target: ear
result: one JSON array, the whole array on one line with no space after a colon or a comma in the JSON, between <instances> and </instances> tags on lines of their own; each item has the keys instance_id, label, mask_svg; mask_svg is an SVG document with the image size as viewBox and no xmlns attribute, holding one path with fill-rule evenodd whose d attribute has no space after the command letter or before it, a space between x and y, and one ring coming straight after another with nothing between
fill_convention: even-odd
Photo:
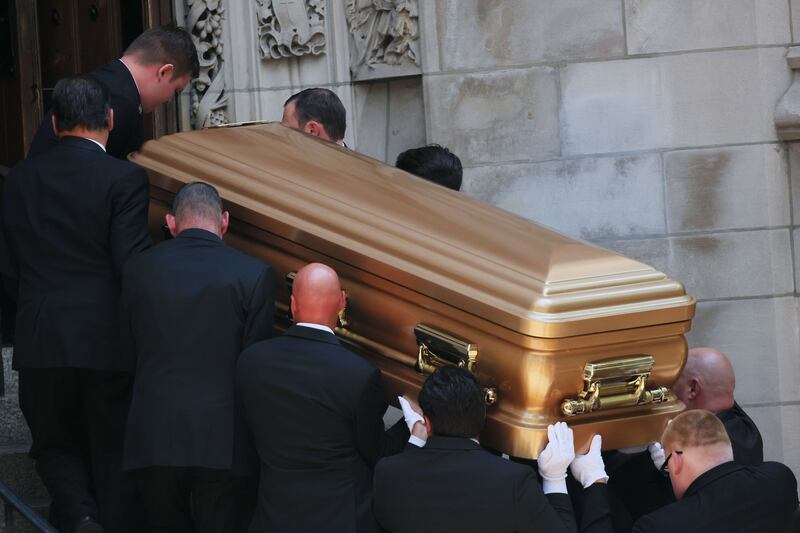
<instances>
[{"instance_id":1,"label":"ear","mask_svg":"<svg viewBox=\"0 0 800 533\"><path fill-rule=\"evenodd\" d=\"M669 466L669 472L677 476L682 472L684 464L683 455L676 453L672 453Z\"/></svg>"},{"instance_id":2,"label":"ear","mask_svg":"<svg viewBox=\"0 0 800 533\"><path fill-rule=\"evenodd\" d=\"M309 120L305 125L303 129L305 133L309 134L316 137L323 137L324 133L324 129L320 123L313 120Z\"/></svg>"},{"instance_id":3,"label":"ear","mask_svg":"<svg viewBox=\"0 0 800 533\"><path fill-rule=\"evenodd\" d=\"M108 114L106 122L107 126L107 130L110 132L113 130L114 126L114 112L112 108L110 108Z\"/></svg>"},{"instance_id":4,"label":"ear","mask_svg":"<svg viewBox=\"0 0 800 533\"><path fill-rule=\"evenodd\" d=\"M296 303L295 298L292 294L290 297L290 308L292 316L296 322L296 315L297 307Z\"/></svg>"},{"instance_id":5,"label":"ear","mask_svg":"<svg viewBox=\"0 0 800 533\"><path fill-rule=\"evenodd\" d=\"M163 64L157 71L157 78L160 82L162 79L171 80L174 73L174 64Z\"/></svg>"},{"instance_id":6,"label":"ear","mask_svg":"<svg viewBox=\"0 0 800 533\"><path fill-rule=\"evenodd\" d=\"M177 236L177 231L176 220L173 214L168 213L165 217L167 225L172 236L175 237Z\"/></svg>"},{"instance_id":7,"label":"ear","mask_svg":"<svg viewBox=\"0 0 800 533\"><path fill-rule=\"evenodd\" d=\"M52 115L51 116L51 124L53 131L56 136L58 136L59 132L57 125L57 120L54 114Z\"/></svg>"},{"instance_id":8,"label":"ear","mask_svg":"<svg viewBox=\"0 0 800 533\"><path fill-rule=\"evenodd\" d=\"M423 416L428 433L429 437L433 434L434 430L433 426L429 418L425 415L423 415Z\"/></svg>"},{"instance_id":9,"label":"ear","mask_svg":"<svg viewBox=\"0 0 800 533\"><path fill-rule=\"evenodd\" d=\"M688 384L688 398L692 400L696 399L700 393L702 388L700 382L696 378L692 378Z\"/></svg>"},{"instance_id":10,"label":"ear","mask_svg":"<svg viewBox=\"0 0 800 533\"><path fill-rule=\"evenodd\" d=\"M341 289L338 307L338 311L345 309L347 301L346 291Z\"/></svg>"},{"instance_id":11,"label":"ear","mask_svg":"<svg viewBox=\"0 0 800 533\"><path fill-rule=\"evenodd\" d=\"M229 212L225 210L222 214L221 227L220 232L223 237L226 233L228 229L229 225Z\"/></svg>"}]
</instances>

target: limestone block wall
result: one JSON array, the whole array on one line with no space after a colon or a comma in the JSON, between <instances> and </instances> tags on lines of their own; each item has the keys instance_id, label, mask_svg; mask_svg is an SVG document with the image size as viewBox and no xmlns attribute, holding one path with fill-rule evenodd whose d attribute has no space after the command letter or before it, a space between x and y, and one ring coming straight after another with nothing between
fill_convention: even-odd
<instances>
[{"instance_id":1,"label":"limestone block wall","mask_svg":"<svg viewBox=\"0 0 800 533\"><path fill-rule=\"evenodd\" d=\"M465 164L464 192L565 232L642 260L681 280L698 300L697 314L689 340L690 346L709 345L725 351L732 360L737 373L737 399L762 430L766 458L784 461L800 476L800 337L798 302L800 278L800 144L779 142L773 120L774 107L792 80L785 58L788 46L800 39L800 0L426 0L420 4L420 18L428 21L423 36L423 83L427 139L453 148Z\"/></svg>"}]
</instances>

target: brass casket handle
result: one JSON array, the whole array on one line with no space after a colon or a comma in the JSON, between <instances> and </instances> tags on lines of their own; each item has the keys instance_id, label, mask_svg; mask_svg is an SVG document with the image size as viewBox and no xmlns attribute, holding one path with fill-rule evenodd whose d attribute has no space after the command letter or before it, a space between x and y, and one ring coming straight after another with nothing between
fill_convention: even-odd
<instances>
[{"instance_id":1,"label":"brass casket handle","mask_svg":"<svg viewBox=\"0 0 800 533\"><path fill-rule=\"evenodd\" d=\"M664 402L670 398L669 391L665 386L647 390L647 382L655 362L653 357L649 355L639 356L587 364L584 368L584 389L579 394L577 399L565 399L561 405L562 414L569 416L592 412L597 410Z\"/></svg>"},{"instance_id":2,"label":"brass casket handle","mask_svg":"<svg viewBox=\"0 0 800 533\"><path fill-rule=\"evenodd\" d=\"M430 374L441 366L450 365L466 369L474 374L477 365L478 349L477 345L462 340L423 324L416 324L414 331L418 346L417 360L415 368L419 373ZM485 390L485 400L487 405L493 405L498 399L496 388L488 387Z\"/></svg>"}]
</instances>

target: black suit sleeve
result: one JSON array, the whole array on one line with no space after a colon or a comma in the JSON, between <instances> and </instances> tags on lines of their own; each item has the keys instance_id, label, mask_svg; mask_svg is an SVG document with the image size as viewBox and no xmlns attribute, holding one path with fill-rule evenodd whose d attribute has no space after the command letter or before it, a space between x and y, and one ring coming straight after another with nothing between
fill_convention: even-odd
<instances>
[{"instance_id":1,"label":"black suit sleeve","mask_svg":"<svg viewBox=\"0 0 800 533\"><path fill-rule=\"evenodd\" d=\"M12 249L11 242L7 235L5 216L9 211L9 204L13 201L9 192L12 186L10 176L6 176L4 186L5 189L0 202L2 209L0 212L0 277L7 293L16 301L17 295L18 279L19 275L18 258L16 251Z\"/></svg>"},{"instance_id":2,"label":"black suit sleeve","mask_svg":"<svg viewBox=\"0 0 800 533\"><path fill-rule=\"evenodd\" d=\"M125 263L133 253L143 251L151 244L147 223L149 200L149 192L147 175L143 169L134 166L131 171L114 185L111 193L112 197L111 203L112 215L110 237L110 249L115 270L120 277Z\"/></svg>"},{"instance_id":3,"label":"black suit sleeve","mask_svg":"<svg viewBox=\"0 0 800 533\"><path fill-rule=\"evenodd\" d=\"M409 437L409 432L405 422L402 418L390 430L384 430L383 417L388 406L386 402L381 380L381 374L379 370L375 369L363 390L357 408L355 426L357 450L370 467L374 466L380 458L402 452Z\"/></svg>"},{"instance_id":4,"label":"black suit sleeve","mask_svg":"<svg viewBox=\"0 0 800 533\"><path fill-rule=\"evenodd\" d=\"M274 281L271 267L266 264L255 286L249 302L243 337L242 349L246 348L256 342L270 338L273 332L274 308Z\"/></svg>"},{"instance_id":5,"label":"black suit sleeve","mask_svg":"<svg viewBox=\"0 0 800 533\"><path fill-rule=\"evenodd\" d=\"M574 533L578 531L570 498L567 494L549 494L545 496L532 468L518 479L514 490L516 505L516 513L517 531L534 533L543 532Z\"/></svg>"},{"instance_id":6,"label":"black suit sleeve","mask_svg":"<svg viewBox=\"0 0 800 533\"><path fill-rule=\"evenodd\" d=\"M658 531L657 525L654 519L652 519L649 515L645 515L640 518L634 523L631 533L653 533Z\"/></svg>"},{"instance_id":7,"label":"black suit sleeve","mask_svg":"<svg viewBox=\"0 0 800 533\"><path fill-rule=\"evenodd\" d=\"M607 485L602 483L595 483L584 491L581 506L581 522L580 529L581 533L616 533L612 519L610 501Z\"/></svg>"}]
</instances>

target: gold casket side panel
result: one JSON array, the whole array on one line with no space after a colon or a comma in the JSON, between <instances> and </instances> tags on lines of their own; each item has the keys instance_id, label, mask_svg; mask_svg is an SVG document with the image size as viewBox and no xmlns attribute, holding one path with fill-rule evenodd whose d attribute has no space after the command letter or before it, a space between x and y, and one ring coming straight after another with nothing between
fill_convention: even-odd
<instances>
[{"instance_id":1,"label":"gold casket side panel","mask_svg":"<svg viewBox=\"0 0 800 533\"><path fill-rule=\"evenodd\" d=\"M273 124L240 128L224 128L182 133L149 142L131 159L149 170L151 182L151 227L158 228L176 190L185 182L204 180L217 186L233 218L225 242L272 264L277 274L276 305L285 307L290 297L283 277L312 261L323 261L337 270L348 293L347 328L336 329L341 340L381 368L389 394L416 394L425 377L414 370L418 349L413 330L422 323L479 346L476 373L483 383L496 389L499 400L489 408L481 443L515 456L535 458L546 443L546 426L558 419L570 421L579 451L586 449L593 433L603 433L605 450L657 440L665 423L684 408L674 397L665 403L592 412L566 419L558 408L564 399L574 397L583 389L582 370L586 364L649 353L656 361L647 386L670 386L685 362L686 344L684 338L694 311L694 302L681 285L648 266L561 235L522 218L432 184L355 153Z\"/></svg>"},{"instance_id":2,"label":"gold casket side panel","mask_svg":"<svg viewBox=\"0 0 800 533\"><path fill-rule=\"evenodd\" d=\"M321 141L276 124L212 129L181 133L146 143L141 151L130 159L151 171L151 184L172 193L185 181L204 180L214 184L237 219L379 276L519 333L539 337L562 337L688 320L693 316L694 302L679 283L647 265L563 235L521 217L425 181L347 149Z\"/></svg>"}]
</instances>

